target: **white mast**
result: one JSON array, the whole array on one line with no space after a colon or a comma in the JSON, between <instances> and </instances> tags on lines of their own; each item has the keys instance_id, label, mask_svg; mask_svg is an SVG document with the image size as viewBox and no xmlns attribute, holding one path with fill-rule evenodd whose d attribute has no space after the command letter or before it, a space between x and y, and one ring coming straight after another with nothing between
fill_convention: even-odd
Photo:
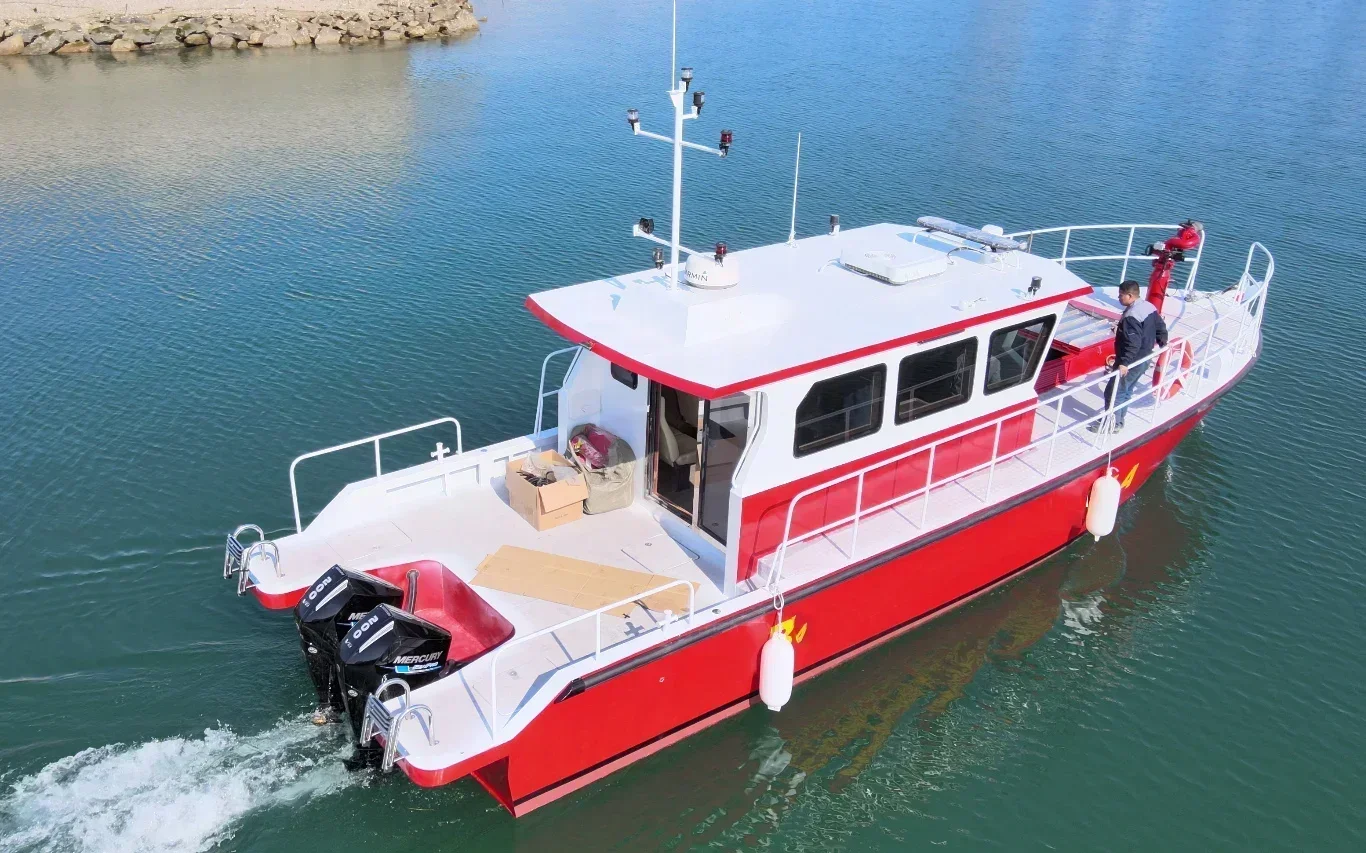
<instances>
[{"instance_id":1,"label":"white mast","mask_svg":"<svg viewBox=\"0 0 1366 853\"><path fill-rule=\"evenodd\" d=\"M678 284L680 250L690 255L696 253L680 244L682 181L682 150L687 147L724 157L728 154L732 137L731 131L723 129L718 149L686 141L683 137L683 124L685 120L698 118L706 96L700 91L693 93L692 110L685 113L685 97L691 86L693 71L689 66L676 70L677 0L673 0L670 87L668 94L674 109L674 130L672 138L642 130L639 125L639 112L634 109L627 110L627 118L634 134L670 143L674 148L673 165L671 227L671 239L667 242L653 235L653 219L642 218L633 228L633 234L670 247L668 282L671 289ZM663 266L657 253L656 266Z\"/></svg>"}]
</instances>

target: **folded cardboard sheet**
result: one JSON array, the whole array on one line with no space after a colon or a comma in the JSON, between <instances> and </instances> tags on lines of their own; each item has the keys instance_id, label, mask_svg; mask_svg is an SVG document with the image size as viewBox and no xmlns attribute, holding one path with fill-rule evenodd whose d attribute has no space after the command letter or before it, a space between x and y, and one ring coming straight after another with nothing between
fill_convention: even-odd
<instances>
[{"instance_id":1,"label":"folded cardboard sheet","mask_svg":"<svg viewBox=\"0 0 1366 853\"><path fill-rule=\"evenodd\" d=\"M591 610L631 598L676 579L666 576L629 570L528 549L505 545L482 561L472 581L474 585ZM688 590L680 585L650 596L641 602L654 612L672 611L675 615L687 614L689 598ZM626 617L636 606L631 602L608 613Z\"/></svg>"}]
</instances>

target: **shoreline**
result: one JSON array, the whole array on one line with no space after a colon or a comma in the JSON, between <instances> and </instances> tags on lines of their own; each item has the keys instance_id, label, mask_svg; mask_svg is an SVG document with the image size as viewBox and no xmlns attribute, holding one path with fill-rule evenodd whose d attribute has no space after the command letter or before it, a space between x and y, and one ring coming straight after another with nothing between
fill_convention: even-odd
<instances>
[{"instance_id":1,"label":"shoreline","mask_svg":"<svg viewBox=\"0 0 1366 853\"><path fill-rule=\"evenodd\" d=\"M254 5L147 9L163 0L129 0L123 12L93 7L0 2L0 57L87 54L127 54L192 49L244 50L254 48L330 47L348 44L436 39L476 32L479 27L469 0L292 0L289 8ZM92 10L75 16L32 14L7 18L9 10L24 9Z\"/></svg>"}]
</instances>

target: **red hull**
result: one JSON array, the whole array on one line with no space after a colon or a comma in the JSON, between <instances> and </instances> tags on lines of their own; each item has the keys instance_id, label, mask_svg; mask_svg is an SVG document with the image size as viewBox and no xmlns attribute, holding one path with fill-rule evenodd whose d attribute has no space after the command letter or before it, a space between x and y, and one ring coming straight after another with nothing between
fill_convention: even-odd
<instances>
[{"instance_id":1,"label":"red hull","mask_svg":"<svg viewBox=\"0 0 1366 853\"><path fill-rule=\"evenodd\" d=\"M401 765L413 781L424 786L442 785L471 774L514 815L524 814L757 703L759 654L775 620L771 607L766 604L684 634L662 646L588 676L575 684L501 748L437 772ZM794 620L797 678L800 682L995 588L1036 565L1084 534L1085 507L1091 484L1105 464L1100 462L1084 471L1072 472L922 540L868 559L788 594L785 615ZM1119 450L1113 460L1124 482L1123 500L1135 492L1212 406L1212 399L1180 421Z\"/></svg>"}]
</instances>

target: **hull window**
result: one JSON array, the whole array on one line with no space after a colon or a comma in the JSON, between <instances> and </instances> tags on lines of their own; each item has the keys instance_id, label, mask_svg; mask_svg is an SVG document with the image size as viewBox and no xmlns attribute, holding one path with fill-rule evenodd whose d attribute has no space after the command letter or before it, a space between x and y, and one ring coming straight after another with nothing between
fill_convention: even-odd
<instances>
[{"instance_id":1,"label":"hull window","mask_svg":"<svg viewBox=\"0 0 1366 853\"><path fill-rule=\"evenodd\" d=\"M896 402L895 423L902 424L962 404L971 398L977 351L977 338L968 339L911 355L900 361Z\"/></svg>"},{"instance_id":2,"label":"hull window","mask_svg":"<svg viewBox=\"0 0 1366 853\"><path fill-rule=\"evenodd\" d=\"M989 394L1005 390L1033 379L1052 332L1056 317L1052 315L1029 322L1020 324L993 332L989 343L985 392Z\"/></svg>"},{"instance_id":3,"label":"hull window","mask_svg":"<svg viewBox=\"0 0 1366 853\"><path fill-rule=\"evenodd\" d=\"M885 365L878 365L815 383L797 408L794 442L794 456L801 457L877 432L882 422L884 393L887 369Z\"/></svg>"}]
</instances>

